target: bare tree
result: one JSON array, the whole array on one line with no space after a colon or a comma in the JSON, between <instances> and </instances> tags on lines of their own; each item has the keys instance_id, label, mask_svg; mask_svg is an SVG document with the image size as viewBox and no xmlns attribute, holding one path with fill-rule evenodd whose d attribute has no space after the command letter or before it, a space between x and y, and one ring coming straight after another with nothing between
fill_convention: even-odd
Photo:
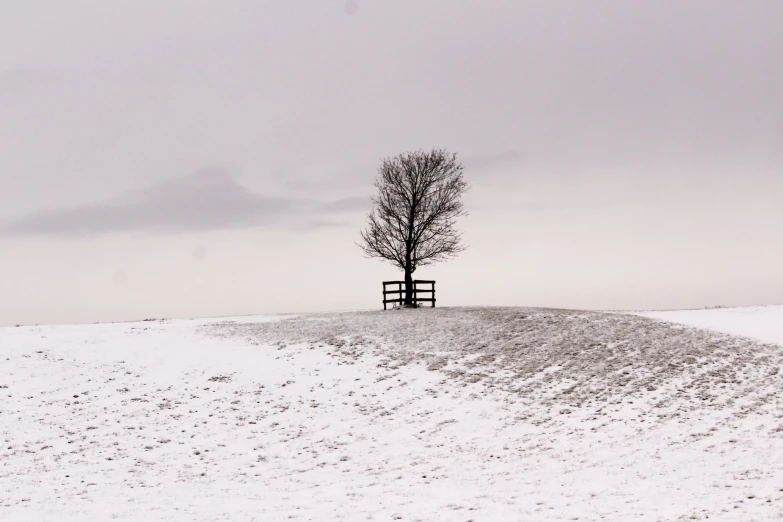
<instances>
[{"instance_id":1,"label":"bare tree","mask_svg":"<svg viewBox=\"0 0 783 522\"><path fill-rule=\"evenodd\" d=\"M463 167L457 160L456 154L450 153L442 149L434 149L430 152L416 151L383 160L375 184L378 194L372 199L373 207L369 215L367 228L361 232L361 241L359 245L367 256L387 260L404 271L405 281L405 306L413 305L413 274L417 268L452 258L465 249L461 244L461 234L455 228L456 218L466 215L460 198L468 187L462 176Z\"/></svg>"}]
</instances>

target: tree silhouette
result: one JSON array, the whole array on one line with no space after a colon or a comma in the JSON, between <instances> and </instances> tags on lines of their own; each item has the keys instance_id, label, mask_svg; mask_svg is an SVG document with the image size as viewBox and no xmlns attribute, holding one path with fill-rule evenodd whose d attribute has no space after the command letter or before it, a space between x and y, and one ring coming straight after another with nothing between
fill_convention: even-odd
<instances>
[{"instance_id":1,"label":"tree silhouette","mask_svg":"<svg viewBox=\"0 0 783 522\"><path fill-rule=\"evenodd\" d=\"M468 187L462 176L463 167L457 160L457 155L441 149L434 149L429 152L418 151L406 153L382 161L375 184L378 193L372 200L373 208L369 214L367 228L361 232L361 241L359 245L367 257L387 260L404 271L405 283L404 305L413 306L413 282L412 275L419 267L453 258L465 249L461 242L461 234L455 229L456 218L466 215L460 198Z\"/></svg>"}]
</instances>

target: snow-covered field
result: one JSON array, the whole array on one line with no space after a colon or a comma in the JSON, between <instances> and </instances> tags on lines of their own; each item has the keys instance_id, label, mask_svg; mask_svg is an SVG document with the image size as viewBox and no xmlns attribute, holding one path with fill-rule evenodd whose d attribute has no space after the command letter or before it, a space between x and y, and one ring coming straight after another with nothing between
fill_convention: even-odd
<instances>
[{"instance_id":1,"label":"snow-covered field","mask_svg":"<svg viewBox=\"0 0 783 522\"><path fill-rule=\"evenodd\" d=\"M0 329L0 520L59 521L145 520L208 521L344 520L503 521L584 520L777 520L783 518L783 358L782 307L765 307L635 315L521 308L431 309L354 313Z\"/></svg>"},{"instance_id":2,"label":"snow-covered field","mask_svg":"<svg viewBox=\"0 0 783 522\"><path fill-rule=\"evenodd\" d=\"M648 317L685 324L727 333L755 338L765 342L783 344L783 305L773 306L747 307L737 308L721 308L675 311L644 312L639 314Z\"/></svg>"}]
</instances>

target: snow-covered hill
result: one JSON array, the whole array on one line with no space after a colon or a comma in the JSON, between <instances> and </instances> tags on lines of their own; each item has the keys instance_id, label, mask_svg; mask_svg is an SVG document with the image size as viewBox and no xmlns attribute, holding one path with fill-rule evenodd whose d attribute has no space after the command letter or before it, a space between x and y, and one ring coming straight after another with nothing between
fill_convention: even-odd
<instances>
[{"instance_id":1,"label":"snow-covered hill","mask_svg":"<svg viewBox=\"0 0 783 522\"><path fill-rule=\"evenodd\" d=\"M0 329L0 520L199 520L264 521L287 520L623 520L773 520L783 517L783 347L634 315L541 309L485 308L400 310L378 312ZM743 313L713 310L653 316L750 335L755 332L725 326Z\"/></svg>"}]
</instances>

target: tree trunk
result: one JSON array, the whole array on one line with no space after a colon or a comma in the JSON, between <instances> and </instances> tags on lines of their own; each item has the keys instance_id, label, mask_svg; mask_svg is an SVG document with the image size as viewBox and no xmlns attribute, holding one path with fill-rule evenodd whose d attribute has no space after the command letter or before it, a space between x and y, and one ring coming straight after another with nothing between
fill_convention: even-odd
<instances>
[{"instance_id":1,"label":"tree trunk","mask_svg":"<svg viewBox=\"0 0 783 522\"><path fill-rule=\"evenodd\" d=\"M414 224L416 213L416 202L414 197L411 207L408 224L408 233L406 242L405 273L405 284L406 288L405 297L405 306L414 306L413 295L413 283L412 279L413 267L413 254L414 240L413 236L414 230Z\"/></svg>"},{"instance_id":2,"label":"tree trunk","mask_svg":"<svg viewBox=\"0 0 783 522\"><path fill-rule=\"evenodd\" d=\"M410 264L405 270L405 295L404 306L413 306L413 286L412 273L410 269Z\"/></svg>"}]
</instances>

